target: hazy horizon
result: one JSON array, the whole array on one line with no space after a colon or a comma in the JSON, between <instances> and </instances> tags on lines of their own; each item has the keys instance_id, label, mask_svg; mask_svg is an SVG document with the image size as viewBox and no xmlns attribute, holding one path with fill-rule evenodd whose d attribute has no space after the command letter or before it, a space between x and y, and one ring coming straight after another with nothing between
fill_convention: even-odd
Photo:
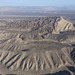
<instances>
[{"instance_id":1,"label":"hazy horizon","mask_svg":"<svg viewBox=\"0 0 75 75\"><path fill-rule=\"evenodd\" d=\"M69 6L75 6L75 0L64 0L66 1L62 0L1 0L0 2L0 6L54 6L58 7Z\"/></svg>"},{"instance_id":2,"label":"hazy horizon","mask_svg":"<svg viewBox=\"0 0 75 75\"><path fill-rule=\"evenodd\" d=\"M36 14L41 13L39 14L43 13L47 13L50 14L48 13L52 14L50 13L55 14L61 13L70 14L74 14L75 12L75 0L64 0L66 1L62 0L1 0L0 3L0 12L1 16L3 14L33 14L31 13L35 14L36 12ZM65 12L66 11L68 12Z\"/></svg>"}]
</instances>

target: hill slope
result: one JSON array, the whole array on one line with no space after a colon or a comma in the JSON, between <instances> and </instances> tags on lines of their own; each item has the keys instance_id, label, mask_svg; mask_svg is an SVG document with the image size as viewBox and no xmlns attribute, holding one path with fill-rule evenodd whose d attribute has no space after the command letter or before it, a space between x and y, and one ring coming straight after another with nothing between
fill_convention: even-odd
<instances>
[{"instance_id":1,"label":"hill slope","mask_svg":"<svg viewBox=\"0 0 75 75\"><path fill-rule=\"evenodd\" d=\"M58 74L59 72L63 70L74 73L72 69L71 71L71 67L72 65L74 69L75 61L75 33L73 25L71 22L67 21L61 17L42 17L42 18L31 20L16 21L17 22L8 23L8 24L4 26L0 26L0 64L2 64L1 66L3 69L1 69L0 70L1 72L4 68L5 69L4 71L6 71L9 73L8 71L18 74L20 71L20 74L25 75L23 74L27 73L27 75L35 75L35 74L40 75L48 73L54 73ZM56 73L57 71L58 73ZM38 74L37 73L38 71Z\"/></svg>"}]
</instances>

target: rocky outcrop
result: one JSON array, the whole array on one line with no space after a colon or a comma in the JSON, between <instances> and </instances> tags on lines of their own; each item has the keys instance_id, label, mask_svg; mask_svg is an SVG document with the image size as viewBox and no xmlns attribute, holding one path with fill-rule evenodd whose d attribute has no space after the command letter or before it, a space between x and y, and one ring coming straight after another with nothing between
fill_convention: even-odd
<instances>
[{"instance_id":1,"label":"rocky outcrop","mask_svg":"<svg viewBox=\"0 0 75 75\"><path fill-rule=\"evenodd\" d=\"M74 30L74 27L72 23L68 21L61 17L60 18L60 19L57 23L57 25L55 25L55 30L54 30L56 34L60 33L61 32L70 30Z\"/></svg>"}]
</instances>

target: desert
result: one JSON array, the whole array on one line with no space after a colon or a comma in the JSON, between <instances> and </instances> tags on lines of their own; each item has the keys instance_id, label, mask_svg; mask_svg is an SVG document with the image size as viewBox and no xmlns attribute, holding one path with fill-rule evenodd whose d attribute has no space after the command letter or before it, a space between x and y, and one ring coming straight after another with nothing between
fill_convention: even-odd
<instances>
[{"instance_id":1,"label":"desert","mask_svg":"<svg viewBox=\"0 0 75 75\"><path fill-rule=\"evenodd\" d=\"M37 17L30 19L27 18L27 19L13 21L3 21L1 25L0 26L0 74L3 75L74 75L75 73L75 39L75 28L74 23L73 23L70 21L63 18L63 16L58 16L60 17L54 16L55 17L45 16L40 16L42 17ZM5 20L4 18L3 20Z\"/></svg>"}]
</instances>

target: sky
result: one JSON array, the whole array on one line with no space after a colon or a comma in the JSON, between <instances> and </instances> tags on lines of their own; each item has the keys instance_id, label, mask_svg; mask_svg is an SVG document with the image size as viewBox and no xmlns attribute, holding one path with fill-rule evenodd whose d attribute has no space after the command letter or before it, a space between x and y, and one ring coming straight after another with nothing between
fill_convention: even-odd
<instances>
[{"instance_id":1,"label":"sky","mask_svg":"<svg viewBox=\"0 0 75 75\"><path fill-rule=\"evenodd\" d=\"M75 5L75 0L0 0L0 6L71 6Z\"/></svg>"}]
</instances>

